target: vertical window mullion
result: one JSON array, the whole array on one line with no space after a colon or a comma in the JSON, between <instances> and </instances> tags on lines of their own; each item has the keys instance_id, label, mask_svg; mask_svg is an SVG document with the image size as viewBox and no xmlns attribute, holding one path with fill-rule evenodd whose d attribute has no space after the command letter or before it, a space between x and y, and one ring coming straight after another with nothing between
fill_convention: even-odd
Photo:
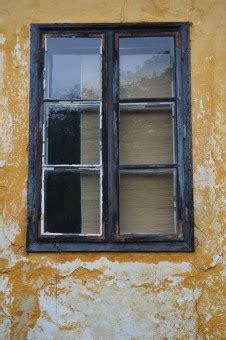
<instances>
[{"instance_id":1,"label":"vertical window mullion","mask_svg":"<svg viewBox=\"0 0 226 340\"><path fill-rule=\"evenodd\" d=\"M108 133L109 135L108 128L109 121L108 112L108 97L106 89L108 86L107 59L108 53L108 49L107 45L108 39L107 32L105 31L102 36L102 94L101 117L101 138L102 166L102 170L101 201L100 203L102 215L102 231L103 237L106 241L108 237L109 214L108 203L109 198L108 189Z\"/></svg>"},{"instance_id":2,"label":"vertical window mullion","mask_svg":"<svg viewBox=\"0 0 226 340\"><path fill-rule=\"evenodd\" d=\"M118 83L119 68L118 65L118 51L117 36L111 30L107 34L107 44L106 48L107 52L107 82L106 95L107 99L108 123L108 148L109 152L108 169L108 210L109 214L108 233L108 241L112 242L114 241L116 232L118 228L119 222L119 175L118 171L119 157L119 148L118 125L119 106Z\"/></svg>"},{"instance_id":3,"label":"vertical window mullion","mask_svg":"<svg viewBox=\"0 0 226 340\"><path fill-rule=\"evenodd\" d=\"M175 72L175 91L177 99L176 104L175 111L176 115L175 120L176 129L175 133L176 143L177 148L176 149L177 162L178 166L177 177L177 206L178 226L179 230L183 224L183 218L184 192L183 188L184 184L184 160L183 153L185 132L184 127L183 119L182 96L182 91L181 66L181 41L179 34L178 35L175 42L175 65L176 63Z\"/></svg>"},{"instance_id":4,"label":"vertical window mullion","mask_svg":"<svg viewBox=\"0 0 226 340\"><path fill-rule=\"evenodd\" d=\"M191 115L190 108L191 110L190 95L190 66L189 62L190 58L190 50L188 34L189 34L189 24L187 23L181 27L179 34L178 58L177 62L178 70L178 99L179 97L178 105L178 144L179 166L180 208L180 216L182 224L184 240L186 241L189 246L193 247L194 241L194 228L191 228L194 222L193 209L193 196L192 189L193 185L192 172L192 138Z\"/></svg>"}]
</instances>

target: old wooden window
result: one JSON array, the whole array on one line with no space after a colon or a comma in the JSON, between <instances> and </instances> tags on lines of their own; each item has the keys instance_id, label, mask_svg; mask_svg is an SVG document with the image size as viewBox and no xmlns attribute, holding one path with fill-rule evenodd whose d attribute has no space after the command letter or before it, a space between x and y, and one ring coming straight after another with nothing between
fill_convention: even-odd
<instances>
[{"instance_id":1,"label":"old wooden window","mask_svg":"<svg viewBox=\"0 0 226 340\"><path fill-rule=\"evenodd\" d=\"M192 161L191 156L191 126L189 80L189 44L187 23L166 23L162 24L104 25L31 25L31 73L29 161L27 250L32 252L41 251L117 251L193 251Z\"/></svg>"}]
</instances>

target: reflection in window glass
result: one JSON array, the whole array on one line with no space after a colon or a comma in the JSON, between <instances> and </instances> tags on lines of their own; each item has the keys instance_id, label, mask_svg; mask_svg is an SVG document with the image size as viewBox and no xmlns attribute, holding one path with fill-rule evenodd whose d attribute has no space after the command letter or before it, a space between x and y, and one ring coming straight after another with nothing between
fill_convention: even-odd
<instances>
[{"instance_id":1,"label":"reflection in window glass","mask_svg":"<svg viewBox=\"0 0 226 340\"><path fill-rule=\"evenodd\" d=\"M46 67L47 90L46 97L48 98L66 100L97 100L101 98L101 38L52 38L47 38Z\"/></svg>"},{"instance_id":2,"label":"reflection in window glass","mask_svg":"<svg viewBox=\"0 0 226 340\"><path fill-rule=\"evenodd\" d=\"M173 86L174 70L174 41L173 37L138 37L134 38L121 38L119 42L120 50L119 48L120 57L119 61L120 65L120 99L133 98L155 98L172 97L174 94Z\"/></svg>"}]
</instances>

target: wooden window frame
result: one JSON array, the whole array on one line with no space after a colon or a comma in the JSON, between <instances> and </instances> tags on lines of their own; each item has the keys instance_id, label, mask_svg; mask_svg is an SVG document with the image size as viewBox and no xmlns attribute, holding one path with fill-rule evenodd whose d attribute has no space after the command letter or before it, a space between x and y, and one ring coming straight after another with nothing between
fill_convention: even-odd
<instances>
[{"instance_id":1,"label":"wooden window frame","mask_svg":"<svg viewBox=\"0 0 226 340\"><path fill-rule=\"evenodd\" d=\"M54 252L58 250L63 252L118 251L194 251L193 191L192 166L192 137L190 91L190 58L189 35L189 23L185 22L177 23L113 24L108 25L104 24L31 24L30 95L29 144L28 202L27 252ZM102 67L102 133L103 149L102 153L103 163L103 175L102 179L103 191L102 221L103 233L100 237L96 237L72 235L40 235L41 177L41 142L42 138L41 109L43 98L43 76L44 54L43 38L46 34L60 37L64 35L77 36L103 36ZM176 169L177 173L177 196L178 232L170 235L159 234L139 235L119 235L119 170L124 168L119 165L119 104L118 83L119 65L118 40L120 36L173 36L175 43L176 74L175 97L171 98L147 99L149 103L157 102L174 103L176 110L176 139L178 163ZM149 166L149 170L164 170L164 166L160 165ZM136 166L141 172L145 166ZM175 168L172 164L171 168Z\"/></svg>"}]
</instances>

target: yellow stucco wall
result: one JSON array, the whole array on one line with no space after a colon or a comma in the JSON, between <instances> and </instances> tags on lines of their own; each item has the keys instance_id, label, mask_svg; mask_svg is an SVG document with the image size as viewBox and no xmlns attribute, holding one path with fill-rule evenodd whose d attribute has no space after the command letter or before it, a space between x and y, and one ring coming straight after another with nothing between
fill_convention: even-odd
<instances>
[{"instance_id":1,"label":"yellow stucco wall","mask_svg":"<svg viewBox=\"0 0 226 340\"><path fill-rule=\"evenodd\" d=\"M226 0L56 0L0 0L0 90L1 136L2 140L0 160L0 207L2 216L0 222L1 275L0 280L0 339L188 339L223 339L222 272L223 226L222 199L223 181L223 162L222 153L223 115L225 111L226 63ZM29 70L29 23L68 22L76 23L95 22L161 22L166 21L191 21L191 64L194 174L195 229L196 253L164 253L26 254L25 249L26 219L26 201L28 128Z\"/></svg>"}]
</instances>

